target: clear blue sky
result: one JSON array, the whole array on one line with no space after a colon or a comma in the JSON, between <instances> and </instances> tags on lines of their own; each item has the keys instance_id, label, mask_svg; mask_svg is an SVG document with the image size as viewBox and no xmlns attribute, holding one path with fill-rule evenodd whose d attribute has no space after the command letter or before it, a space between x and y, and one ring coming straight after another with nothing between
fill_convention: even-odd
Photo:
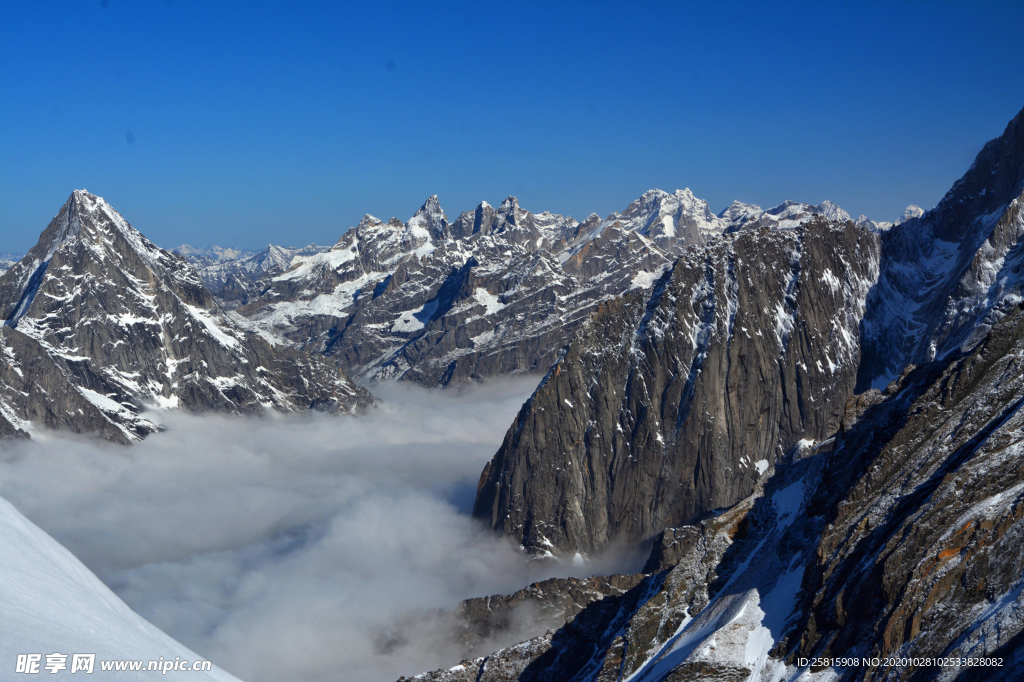
<instances>
[{"instance_id":1,"label":"clear blue sky","mask_svg":"<svg viewBox=\"0 0 1024 682\"><path fill-rule=\"evenodd\" d=\"M717 212L734 199L770 206L789 198L816 203L828 198L856 214L891 220L910 202L932 207L978 152L1024 105L1024 3L680 3L643 5L578 3L322 3L83 0L74 2L3 2L0 23L0 251L28 249L74 188L85 188L106 198L151 239L164 246L332 243L365 213L406 219L435 192L451 217L485 199L493 204L514 193L525 208L584 216L619 211L648 188L690 188Z\"/></svg>"}]
</instances>

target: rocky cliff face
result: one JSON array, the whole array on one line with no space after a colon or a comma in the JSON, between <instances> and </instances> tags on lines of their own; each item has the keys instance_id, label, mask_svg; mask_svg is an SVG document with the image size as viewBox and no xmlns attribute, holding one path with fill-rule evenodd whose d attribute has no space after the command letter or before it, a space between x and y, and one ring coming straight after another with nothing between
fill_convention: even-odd
<instances>
[{"instance_id":1,"label":"rocky cliff face","mask_svg":"<svg viewBox=\"0 0 1024 682\"><path fill-rule=\"evenodd\" d=\"M852 224L819 220L790 231L744 231L685 253L649 293L635 293L606 304L589 320L514 421L499 452L484 471L474 513L497 530L518 539L533 553L587 554L603 550L616 540L631 542L647 539L664 528L692 521L713 510L728 507L750 494L760 476L801 439L821 440L837 428L854 385L859 357L857 337L866 297L877 276L879 237Z\"/></svg>"},{"instance_id":2,"label":"rocky cliff face","mask_svg":"<svg viewBox=\"0 0 1024 682\"><path fill-rule=\"evenodd\" d=\"M795 442L754 482L750 496L691 525L667 528L656 536L645 579L629 592L593 603L562 629L422 678L436 682L570 679L578 681L789 680L1016 680L1024 660L1024 479L1024 307L1019 294L1021 164L1024 145L1019 114L1002 137L986 145L974 165L933 212L912 213L881 237L880 277L867 299L861 338L865 349L858 369L862 386L895 377L888 385L848 397L836 430ZM546 459L527 457L519 441L533 439L558 468L571 459L558 453L581 444L560 440L539 421L540 411L588 392L589 403L621 403L621 396L589 371L601 363L591 345L583 332L521 414L483 480L477 511L496 503L508 483L526 483L505 517L528 521L507 529L499 515L489 515L497 527L515 535L554 516L571 520L570 505L544 507L573 476L552 485ZM604 323L606 344L616 346L651 313L654 296L645 304L625 301ZM631 366L650 386L666 363L662 355L644 353L644 362ZM591 456L580 478L601 481L606 462ZM523 494L532 478L546 478L548 496ZM657 485L644 491L636 507L658 505ZM697 465L666 481L683 482L703 469ZM653 393L648 403L664 411L665 393ZM850 376L825 391L848 393ZM564 409L550 424L581 419ZM600 428L596 413L584 413L588 429ZM845 657L846 663L807 663L815 658ZM937 657L953 659L942 665L920 660ZM648 478L661 482L664 466ZM516 478L524 462L532 469ZM562 374L577 378L559 385ZM493 476L498 464L507 477ZM701 434L716 433L709 422Z\"/></svg>"},{"instance_id":3,"label":"rocky cliff face","mask_svg":"<svg viewBox=\"0 0 1024 682\"><path fill-rule=\"evenodd\" d=\"M42 234L37 245L0 279L0 315L5 321L5 338L9 340L4 415L32 423L36 415L68 413L42 419L38 423L66 427L75 422L74 430L92 430L96 410L77 410L83 396L130 440L155 427L139 415L145 407L249 413L271 408L286 411L310 408L350 412L371 399L325 359L273 346L261 338L237 328L223 313L192 267L179 257L154 246L99 197L77 190ZM47 398L17 391L15 376L39 386L59 386L68 396L63 403L38 404Z\"/></svg>"},{"instance_id":4,"label":"rocky cliff face","mask_svg":"<svg viewBox=\"0 0 1024 682\"><path fill-rule=\"evenodd\" d=\"M417 679L433 682L500 682L562 679L582 682L724 680L1016 680L1024 657L1024 489L1024 304L1014 307L972 351L906 371L883 392L874 389L849 401L840 432L822 443L803 442L785 454L742 502L697 524L665 531L658 539L644 578L633 589L592 602L564 627L531 640ZM921 658L973 659L972 664L930 665ZM809 665L813 658L857 659L855 663Z\"/></svg>"}]
</instances>

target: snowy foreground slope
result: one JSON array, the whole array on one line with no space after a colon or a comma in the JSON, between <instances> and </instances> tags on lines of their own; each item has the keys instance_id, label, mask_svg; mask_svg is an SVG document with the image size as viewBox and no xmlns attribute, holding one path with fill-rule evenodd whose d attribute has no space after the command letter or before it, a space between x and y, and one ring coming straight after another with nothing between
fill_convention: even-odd
<instances>
[{"instance_id":1,"label":"snowy foreground slope","mask_svg":"<svg viewBox=\"0 0 1024 682\"><path fill-rule=\"evenodd\" d=\"M179 658L192 663L202 658L165 634L133 612L73 555L23 516L7 501L0 498L0 651L0 680L24 677L14 674L17 654L43 654L40 671L49 680L50 674L44 668L47 653L68 654L67 669L59 672L57 676L70 675L72 653L88 653L97 655L92 679L137 679L157 673L101 672L101 660L123 660L144 661ZM217 668L204 672L167 672L167 679L186 678L190 680L237 682L237 678Z\"/></svg>"}]
</instances>

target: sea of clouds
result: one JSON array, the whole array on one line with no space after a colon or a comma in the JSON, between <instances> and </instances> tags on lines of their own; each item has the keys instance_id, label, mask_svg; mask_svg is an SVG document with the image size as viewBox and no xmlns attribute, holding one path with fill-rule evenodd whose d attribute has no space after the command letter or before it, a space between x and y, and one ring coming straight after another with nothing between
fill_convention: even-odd
<instances>
[{"instance_id":1,"label":"sea of clouds","mask_svg":"<svg viewBox=\"0 0 1024 682\"><path fill-rule=\"evenodd\" d=\"M351 680L384 681L450 665L539 633L548 625L523 616L497 639L472 648L459 640L452 610L462 598L512 592L539 578L637 570L636 558L596 560L583 567L527 561L519 549L469 517L477 482L537 377L497 381L456 392L384 384L373 389L383 400L366 415L354 418L311 415L256 419L164 413L165 430L130 448L79 437L44 435L30 442L4 444L0 450L0 494L82 560L134 610L195 651L248 682Z\"/></svg>"}]
</instances>

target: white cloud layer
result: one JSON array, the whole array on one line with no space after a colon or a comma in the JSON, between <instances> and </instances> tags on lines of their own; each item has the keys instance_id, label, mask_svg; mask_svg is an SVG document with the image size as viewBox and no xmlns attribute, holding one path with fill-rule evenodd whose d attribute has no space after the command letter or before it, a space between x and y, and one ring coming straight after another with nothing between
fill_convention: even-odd
<instances>
[{"instance_id":1,"label":"white cloud layer","mask_svg":"<svg viewBox=\"0 0 1024 682\"><path fill-rule=\"evenodd\" d=\"M136 611L182 643L249 682L309 680L387 680L453 664L470 653L450 636L451 618L439 612L469 597L511 592L542 576L573 573L572 568L530 565L511 544L484 530L468 516L480 470L496 450L520 405L536 384L536 377L490 383L455 394L392 385L376 389L386 400L369 414L355 419L318 416L258 419L165 414L166 431L130 448L65 435L3 445L0 451L0 494L75 554ZM511 631L495 647L537 632ZM591 564L587 573L609 572L617 566Z\"/></svg>"}]
</instances>

